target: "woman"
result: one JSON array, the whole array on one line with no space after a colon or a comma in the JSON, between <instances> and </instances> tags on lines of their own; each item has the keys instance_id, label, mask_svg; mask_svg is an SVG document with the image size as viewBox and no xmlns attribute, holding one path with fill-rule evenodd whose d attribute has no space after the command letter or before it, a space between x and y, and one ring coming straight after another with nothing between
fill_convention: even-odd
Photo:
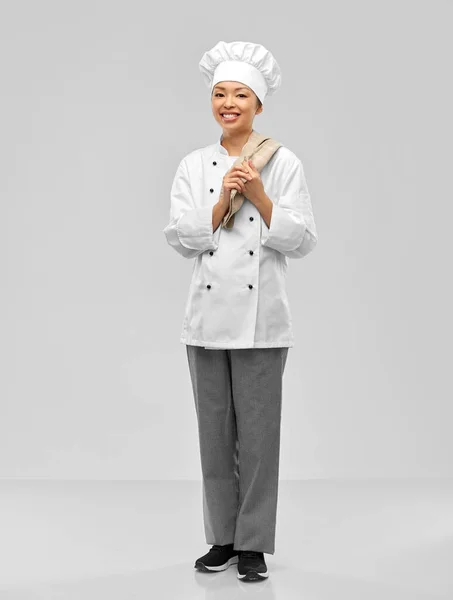
<instances>
[{"instance_id":1,"label":"woman","mask_svg":"<svg viewBox=\"0 0 453 600\"><path fill-rule=\"evenodd\" d=\"M180 341L186 345L188 361L197 415L203 483L203 510L206 541L212 548L195 562L195 568L206 571L220 571L238 563L238 578L244 581L259 581L269 576L263 553L274 554L279 464L282 380L289 347L294 345L291 317L286 290L287 258L302 258L313 250L317 242L317 233L302 163L292 151L281 144L259 173L251 160L237 160L252 134L254 117L263 111L263 99L280 88L280 69L273 55L261 45L249 42L220 42L203 55L199 67L210 89L213 116L222 129L220 141L188 153L180 162L171 189L170 221L164 231L168 242L181 256L195 259ZM227 228L227 221L231 216L230 194L243 196L243 203L234 215L234 227Z\"/></svg>"}]
</instances>

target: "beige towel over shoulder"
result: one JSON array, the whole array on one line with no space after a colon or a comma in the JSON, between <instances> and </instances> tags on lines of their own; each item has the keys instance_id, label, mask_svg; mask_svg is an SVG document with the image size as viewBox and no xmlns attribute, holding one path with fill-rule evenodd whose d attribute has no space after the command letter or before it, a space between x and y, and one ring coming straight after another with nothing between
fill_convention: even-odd
<instances>
[{"instance_id":1,"label":"beige towel over shoulder","mask_svg":"<svg viewBox=\"0 0 453 600\"><path fill-rule=\"evenodd\" d=\"M251 160L255 168L260 172L276 151L282 144L270 137L260 134L253 129L252 132L242 149L240 155L233 164L232 167L239 165L245 160ZM227 229L231 229L234 224L234 215L242 206L244 199L243 194L236 189L232 189L230 195L230 202L229 209L222 221L222 226ZM248 181L243 179L244 182Z\"/></svg>"}]
</instances>

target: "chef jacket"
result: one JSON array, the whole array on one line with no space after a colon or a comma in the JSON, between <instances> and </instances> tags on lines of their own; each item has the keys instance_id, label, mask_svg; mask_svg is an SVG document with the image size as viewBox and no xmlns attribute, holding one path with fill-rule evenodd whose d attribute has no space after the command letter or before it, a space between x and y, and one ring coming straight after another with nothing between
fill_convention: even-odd
<instances>
[{"instance_id":1,"label":"chef jacket","mask_svg":"<svg viewBox=\"0 0 453 600\"><path fill-rule=\"evenodd\" d=\"M286 289L288 258L302 258L312 251L317 243L317 234L310 197L301 161L288 147L280 146L260 173L265 193L273 203L269 229L254 204L246 198L234 218L234 228L226 229L220 224L214 233L212 225L212 211L220 196L224 176L238 157L229 154L219 141L215 143L190 152L179 163L171 188L170 221L163 231L170 246L185 258L195 258L180 339L181 343L216 349L283 347L294 347L291 312Z\"/></svg>"}]
</instances>

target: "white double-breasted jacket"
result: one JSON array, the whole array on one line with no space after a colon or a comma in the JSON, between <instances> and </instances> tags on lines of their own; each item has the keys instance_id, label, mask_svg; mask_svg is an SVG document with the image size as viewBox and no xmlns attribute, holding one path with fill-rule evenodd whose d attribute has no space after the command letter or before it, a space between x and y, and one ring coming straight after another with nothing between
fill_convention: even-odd
<instances>
[{"instance_id":1,"label":"white double-breasted jacket","mask_svg":"<svg viewBox=\"0 0 453 600\"><path fill-rule=\"evenodd\" d=\"M238 157L229 156L220 139L217 142L189 153L179 163L171 189L170 220L164 231L168 243L184 258L195 258L180 339L182 343L213 349L280 347L294 347L291 313L286 288L288 258L302 258L314 249L318 239L311 202L301 160L284 145L278 149L260 173L265 192L274 204L269 229L255 206L247 197L234 217L234 227L230 230L219 225L214 233L212 226L212 209L219 199L224 175Z\"/></svg>"}]
</instances>

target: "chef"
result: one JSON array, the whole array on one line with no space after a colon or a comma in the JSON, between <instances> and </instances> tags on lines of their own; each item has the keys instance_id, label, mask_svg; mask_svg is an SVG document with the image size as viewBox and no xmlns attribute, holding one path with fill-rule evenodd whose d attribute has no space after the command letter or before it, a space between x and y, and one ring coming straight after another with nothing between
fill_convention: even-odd
<instances>
[{"instance_id":1,"label":"chef","mask_svg":"<svg viewBox=\"0 0 453 600\"><path fill-rule=\"evenodd\" d=\"M201 461L203 477L203 508L206 543L214 545L207 554L196 561L196 569L218 571L238 562L238 578L247 581L260 580L269 576L263 553L274 554L280 432L282 378L289 348L294 346L291 314L286 288L288 258L300 259L310 253L317 244L317 234L310 197L301 160L287 146L281 145L259 173L249 159L233 167L254 128L253 119L262 112L264 99L277 91L281 83L280 67L269 50L257 43L220 41L202 56L198 66L210 91L212 115L223 131L216 142L190 152L180 160L171 188L170 219L164 231L168 244L185 258L194 259L193 268L180 339L186 346L199 427ZM245 197L243 203L234 216L234 226L228 230L223 223L230 206L230 193L234 188Z\"/></svg>"}]
</instances>

